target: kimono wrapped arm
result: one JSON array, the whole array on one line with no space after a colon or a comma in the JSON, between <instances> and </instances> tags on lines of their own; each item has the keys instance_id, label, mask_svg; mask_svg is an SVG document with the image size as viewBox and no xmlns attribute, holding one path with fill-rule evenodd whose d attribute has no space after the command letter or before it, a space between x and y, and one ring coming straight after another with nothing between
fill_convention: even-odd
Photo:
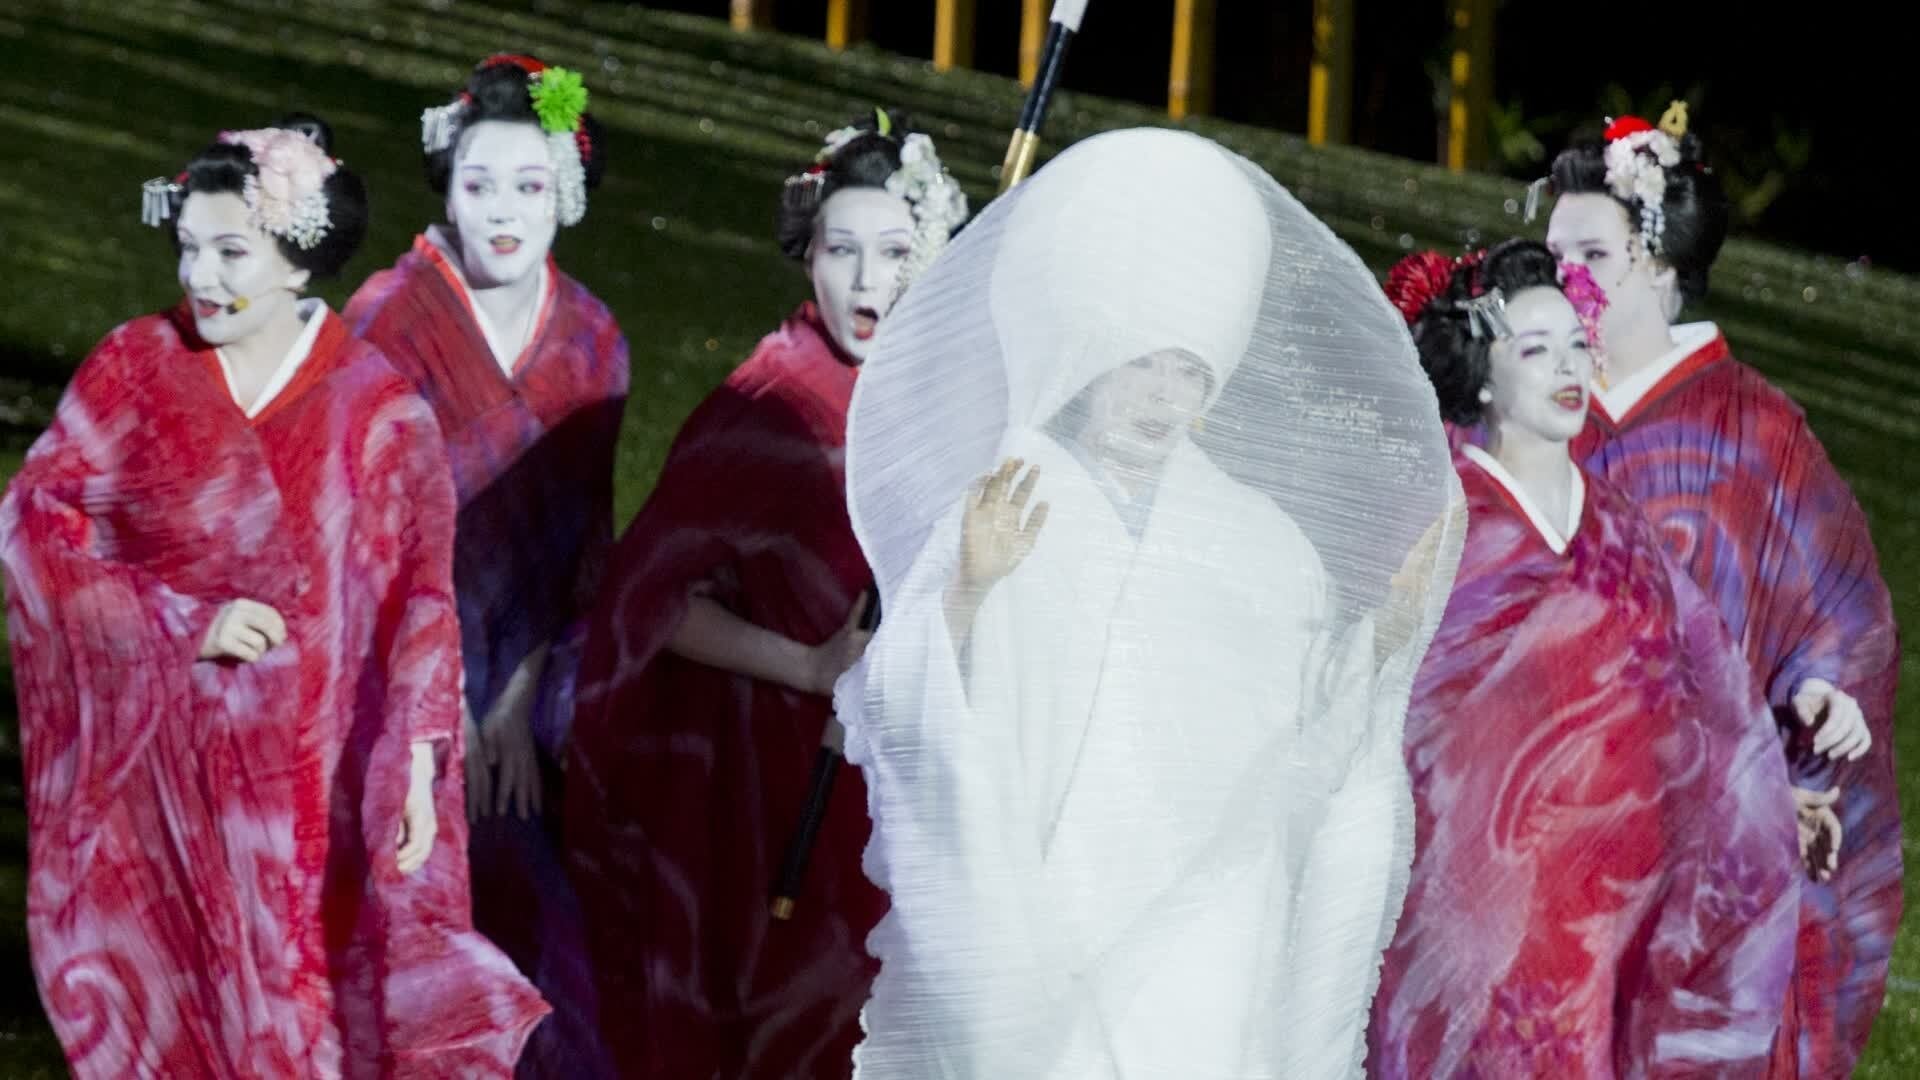
<instances>
[{"instance_id":1,"label":"kimono wrapped arm","mask_svg":"<svg viewBox=\"0 0 1920 1080\"><path fill-rule=\"evenodd\" d=\"M81 394L70 392L53 424L14 479L0 510L0 560L6 567L9 633L20 705L29 816L35 830L72 838L38 843L36 855L68 850L83 868L95 824L157 727L182 715L190 693L190 672L219 605L179 593L146 569L103 552L103 527L93 508L121 494L111 489L111 468L99 462L119 455L114 439L95 426Z\"/></svg>"}]
</instances>

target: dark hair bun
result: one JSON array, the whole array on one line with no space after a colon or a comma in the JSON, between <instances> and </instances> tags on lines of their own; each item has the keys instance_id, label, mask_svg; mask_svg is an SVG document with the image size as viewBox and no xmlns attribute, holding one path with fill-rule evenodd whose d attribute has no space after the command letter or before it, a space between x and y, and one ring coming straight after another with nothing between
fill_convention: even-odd
<instances>
[{"instance_id":1,"label":"dark hair bun","mask_svg":"<svg viewBox=\"0 0 1920 1080\"><path fill-rule=\"evenodd\" d=\"M900 150L905 139L917 130L906 113L892 110L870 110L850 124L858 133L809 170L787 180L782 192L775 223L776 238L782 252L790 258L803 260L812 241L817 213L831 196L841 189L863 187L882 188L901 165ZM886 118L886 134L880 134L882 112Z\"/></svg>"},{"instance_id":2,"label":"dark hair bun","mask_svg":"<svg viewBox=\"0 0 1920 1080\"><path fill-rule=\"evenodd\" d=\"M1455 266L1444 291L1432 299L1412 325L1412 334L1422 365L1435 389L1442 418L1459 426L1479 423L1485 408L1478 396L1490 377L1490 339L1474 337L1467 305L1475 296L1497 288L1508 298L1534 287L1560 288L1557 261L1544 245L1532 240L1516 238L1495 245L1478 260L1464 260Z\"/></svg>"}]
</instances>

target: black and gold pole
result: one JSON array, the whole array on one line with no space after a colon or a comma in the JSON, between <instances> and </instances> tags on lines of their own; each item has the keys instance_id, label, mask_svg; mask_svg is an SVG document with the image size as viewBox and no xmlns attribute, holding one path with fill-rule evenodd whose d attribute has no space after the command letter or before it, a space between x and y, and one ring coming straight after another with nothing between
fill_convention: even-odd
<instances>
[{"instance_id":1,"label":"black and gold pole","mask_svg":"<svg viewBox=\"0 0 1920 1080\"><path fill-rule=\"evenodd\" d=\"M1025 178L1032 170L1046 113L1058 81L1068 47L1079 28L1087 6L1087 0L1055 0L1040 61L1015 131L1012 136L1001 171L999 190L1004 193Z\"/></svg>"},{"instance_id":2,"label":"black and gold pole","mask_svg":"<svg viewBox=\"0 0 1920 1080\"><path fill-rule=\"evenodd\" d=\"M836 717L830 714L814 764L807 795L778 871L770 904L770 913L775 920L786 921L791 919L804 884L806 872L843 758L842 751L844 731ZM872 632L878 625L880 608L877 591L869 589L865 596L860 628Z\"/></svg>"}]
</instances>

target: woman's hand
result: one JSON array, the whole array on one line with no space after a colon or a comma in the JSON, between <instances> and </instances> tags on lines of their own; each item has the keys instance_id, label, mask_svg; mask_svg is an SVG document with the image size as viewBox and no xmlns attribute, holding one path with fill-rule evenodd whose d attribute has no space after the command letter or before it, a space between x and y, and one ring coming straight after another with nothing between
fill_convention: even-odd
<instances>
[{"instance_id":1,"label":"woman's hand","mask_svg":"<svg viewBox=\"0 0 1920 1080\"><path fill-rule=\"evenodd\" d=\"M403 806L402 821L398 836L397 866L403 874L413 874L425 865L432 851L437 831L437 823L432 786L436 773L434 750L431 742L413 742L408 789Z\"/></svg>"},{"instance_id":2,"label":"woman's hand","mask_svg":"<svg viewBox=\"0 0 1920 1080\"><path fill-rule=\"evenodd\" d=\"M1862 711L1855 699L1822 679L1810 678L1799 683L1791 702L1793 710L1802 724L1810 728L1820 725L1814 739L1813 751L1836 760L1855 760L1867 753L1872 744L1872 736Z\"/></svg>"},{"instance_id":3,"label":"woman's hand","mask_svg":"<svg viewBox=\"0 0 1920 1080\"><path fill-rule=\"evenodd\" d=\"M1793 786L1791 790L1798 823L1800 855L1810 877L1817 881L1828 881L1836 869L1842 837L1842 825L1833 807L1842 790L1837 786L1821 793Z\"/></svg>"},{"instance_id":4,"label":"woman's hand","mask_svg":"<svg viewBox=\"0 0 1920 1080\"><path fill-rule=\"evenodd\" d=\"M811 692L830 697L839 678L859 661L874 633L861 627L873 600L865 595L855 604L845 624L834 636L814 648L813 653Z\"/></svg>"},{"instance_id":5,"label":"woman's hand","mask_svg":"<svg viewBox=\"0 0 1920 1080\"><path fill-rule=\"evenodd\" d=\"M200 647L199 658L204 660L231 659L246 663L256 662L268 651L286 641L287 631L283 618L275 609L253 600L239 599L223 605L217 612Z\"/></svg>"},{"instance_id":6,"label":"woman's hand","mask_svg":"<svg viewBox=\"0 0 1920 1080\"><path fill-rule=\"evenodd\" d=\"M1013 482L1024 465L1023 459L1006 459L995 472L981 479L972 489L962 525L961 557L958 583L962 589L980 596L1018 567L1033 550L1047 517L1049 506L1043 501L1027 509L1040 473L1038 465L1029 469L1016 487Z\"/></svg>"}]
</instances>

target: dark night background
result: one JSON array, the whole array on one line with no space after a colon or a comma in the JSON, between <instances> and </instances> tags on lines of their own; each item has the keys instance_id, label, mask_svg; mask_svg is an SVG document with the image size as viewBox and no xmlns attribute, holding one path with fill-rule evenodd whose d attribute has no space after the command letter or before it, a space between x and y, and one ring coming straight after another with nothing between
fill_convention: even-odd
<instances>
[{"instance_id":1,"label":"dark night background","mask_svg":"<svg viewBox=\"0 0 1920 1080\"><path fill-rule=\"evenodd\" d=\"M1919 131L1909 89L1920 23L1905 4L1832 3L1779 6L1674 0L1617 0L1606 4L1503 0L1498 8L1494 101L1510 122L1496 125L1494 170L1525 180L1544 172L1546 159L1526 152L1553 153L1582 125L1596 131L1605 112L1632 106L1656 120L1669 95L1690 98L1693 124L1746 214L1737 213L1737 232L1907 271L1920 271L1920 228L1911 221L1911 173L1901 162ZM1362 147L1426 161L1440 161L1445 62L1450 48L1446 0L1357 0L1352 142ZM1217 0L1214 113L1224 118L1304 134L1313 0ZM1090 0L1088 18L1067 65L1065 88L1164 106L1173 0ZM869 0L871 43L909 55L931 55L933 0ZM1017 67L1019 0L977 0L974 67L1011 76ZM775 0L776 28L813 37L824 33L826 0ZM667 0L643 6L725 16L726 0Z\"/></svg>"}]
</instances>

